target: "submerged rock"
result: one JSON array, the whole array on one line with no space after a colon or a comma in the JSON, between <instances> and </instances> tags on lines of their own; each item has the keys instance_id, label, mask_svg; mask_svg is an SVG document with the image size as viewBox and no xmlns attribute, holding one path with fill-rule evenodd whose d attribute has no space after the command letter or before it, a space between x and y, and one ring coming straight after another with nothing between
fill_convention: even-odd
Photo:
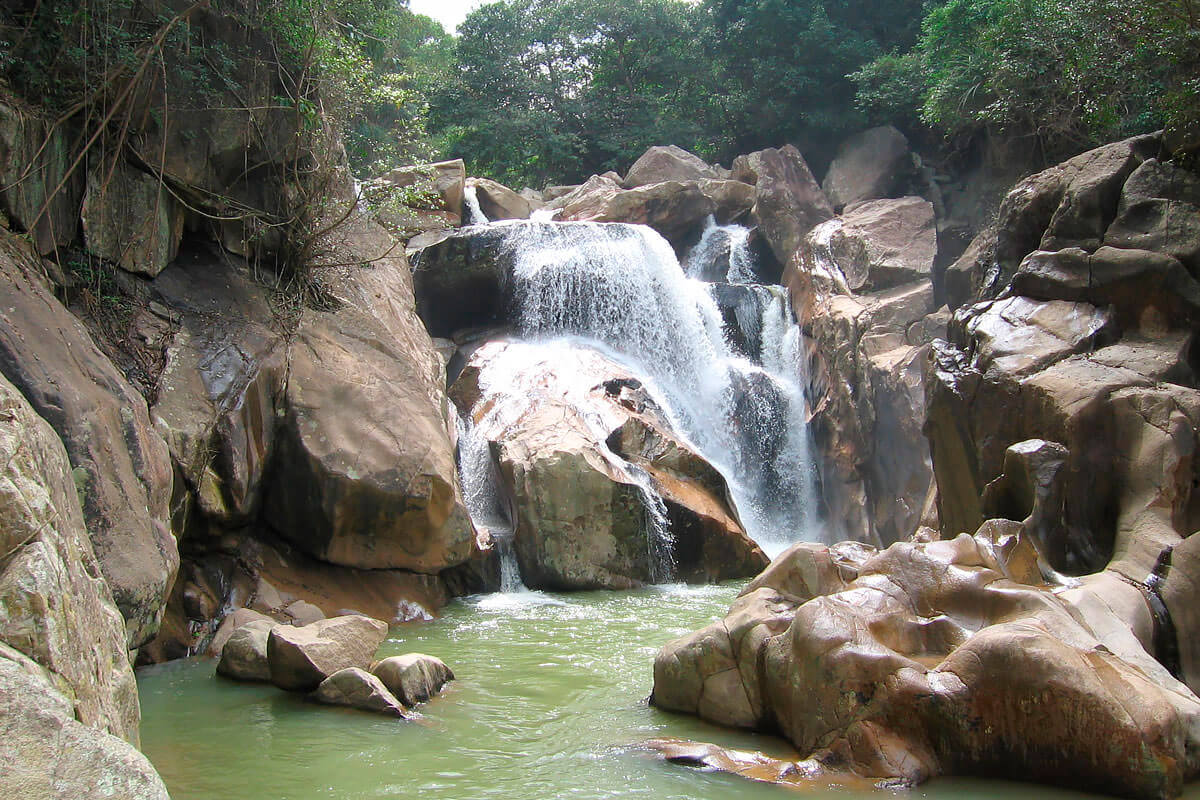
<instances>
[{"instance_id":1,"label":"submerged rock","mask_svg":"<svg viewBox=\"0 0 1200 800\"><path fill-rule=\"evenodd\" d=\"M280 688L296 691L311 691L335 672L350 667L357 667L365 670L372 662L375 652L387 636L388 626L385 622L358 615L348 615L319 621L302 627L279 625L270 630L267 643L267 652L271 681Z\"/></svg>"},{"instance_id":2,"label":"submerged rock","mask_svg":"<svg viewBox=\"0 0 1200 800\"><path fill-rule=\"evenodd\" d=\"M417 653L411 653L400 656L395 656L384 659L374 666L371 671L405 706L409 707L425 702L440 693L445 684L454 679L454 674L444 662L434 657Z\"/></svg>"},{"instance_id":3,"label":"submerged rock","mask_svg":"<svg viewBox=\"0 0 1200 800\"><path fill-rule=\"evenodd\" d=\"M337 671L321 682L312 695L312 699L323 704L349 707L361 710L402 718L406 717L404 705L392 694L378 677L358 667L349 667Z\"/></svg>"}]
</instances>

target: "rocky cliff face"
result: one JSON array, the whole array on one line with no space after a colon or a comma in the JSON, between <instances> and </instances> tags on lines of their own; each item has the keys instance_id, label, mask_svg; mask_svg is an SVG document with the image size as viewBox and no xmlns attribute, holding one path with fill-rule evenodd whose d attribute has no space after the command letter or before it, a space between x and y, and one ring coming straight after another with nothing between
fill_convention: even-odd
<instances>
[{"instance_id":1,"label":"rocky cliff face","mask_svg":"<svg viewBox=\"0 0 1200 800\"><path fill-rule=\"evenodd\" d=\"M124 110L145 123L124 147L77 158L78 130L11 96L0 101L0 302L5 310L0 328L0 506L0 684L0 755L13 767L0 776L0 795L27 797L166 797L161 782L136 750L139 712L131 659L157 660L201 652L231 611L250 606L283 622L306 622L347 609L394 621L431 615L450 595L445 572L478 554L458 480L442 364L416 312L404 248L357 210L317 240L292 241L276 234L315 209L302 207L315 193L339 215L355 206L348 174L298 149L300 119L271 100L284 92L274 71L230 57L238 96L201 111L174 70L152 71L123 98ZM235 55L267 47L258 33L199 4L187 12L191 34L227 43Z\"/></svg>"},{"instance_id":2,"label":"rocky cliff face","mask_svg":"<svg viewBox=\"0 0 1200 800\"><path fill-rule=\"evenodd\" d=\"M132 798L166 798L166 790L148 762L137 752L139 711L136 686L126 651L126 629L91 543L67 451L58 436L10 382L0 378L0 589L0 754L7 764L1 784L10 796L26 798L62 797L64 788L77 797L122 796Z\"/></svg>"},{"instance_id":3,"label":"rocky cliff face","mask_svg":"<svg viewBox=\"0 0 1200 800\"><path fill-rule=\"evenodd\" d=\"M787 271L794 301L817 345L814 422L822 426L822 403L839 410L826 417L827 458L826 497L831 476L860 474L865 506L891 501L890 529L868 522L888 547L800 545L779 558L743 594L724 621L665 646L656 663L654 702L724 724L781 732L810 758L797 767L812 776L848 770L870 778L918 782L938 773L1013 774L1133 797L1173 797L1200 772L1196 757L1200 720L1194 639L1197 448L1199 395L1191 346L1196 327L1195 224L1200 212L1194 172L1170 161L1157 136L1102 147L1021 182L1003 201L996 227L982 233L946 275L956 313L898 298L932 290L910 266L913 283L871 292L872 261L889 259L888 239L915 225L861 226L851 205L842 218L812 232ZM882 392L873 374L905 375L906 353L917 356L904 401ZM864 451L885 410L902 424ZM889 483L906 474L919 478L905 490ZM909 257L923 251L910 243L899 250ZM923 424L928 446L914 438Z\"/></svg>"}]
</instances>

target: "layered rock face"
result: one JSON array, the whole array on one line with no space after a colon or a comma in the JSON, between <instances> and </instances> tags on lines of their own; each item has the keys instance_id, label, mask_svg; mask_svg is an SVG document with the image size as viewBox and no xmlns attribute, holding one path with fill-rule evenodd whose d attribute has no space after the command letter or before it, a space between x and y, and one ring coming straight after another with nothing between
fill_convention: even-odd
<instances>
[{"instance_id":1,"label":"layered rock face","mask_svg":"<svg viewBox=\"0 0 1200 800\"><path fill-rule=\"evenodd\" d=\"M949 313L935 311L931 277L937 248L933 205L919 196L866 201L847 207L842 216L818 225L807 234L783 273L796 316L809 341L808 398L813 407L812 430L822 460L823 498L827 505L827 519L839 538L888 543L908 537L928 514L927 502L932 476L930 458L921 428L925 415L924 367L933 338L944 336Z\"/></svg>"},{"instance_id":2,"label":"layered rock face","mask_svg":"<svg viewBox=\"0 0 1200 800\"><path fill-rule=\"evenodd\" d=\"M145 401L100 349L82 323L52 295L41 260L16 236L0 231L0 301L5 309L5 324L0 327L0 370L55 429L65 444L82 498L88 528L103 575L126 621L129 649L138 647L154 637L179 564L178 548L169 528L168 507L172 485L171 464L165 443L152 426Z\"/></svg>"},{"instance_id":3,"label":"layered rock face","mask_svg":"<svg viewBox=\"0 0 1200 800\"><path fill-rule=\"evenodd\" d=\"M187 487L176 513L184 525L187 563L172 603L171 635L156 642L156 658L202 648L216 629L222 607L250 607L286 620L288 607L299 600L317 605L326 615L350 608L394 623L431 615L445 600L448 592L437 574L470 559L477 547L458 484L440 360L413 309L409 269L392 240L370 221L352 220L339 250L348 262L369 261L370 265L325 275L334 308L301 310L292 335L272 323L271 290L252 280L246 266L203 250L190 251L151 285L157 301L177 316L179 329L167 354L155 416Z\"/></svg>"}]
</instances>

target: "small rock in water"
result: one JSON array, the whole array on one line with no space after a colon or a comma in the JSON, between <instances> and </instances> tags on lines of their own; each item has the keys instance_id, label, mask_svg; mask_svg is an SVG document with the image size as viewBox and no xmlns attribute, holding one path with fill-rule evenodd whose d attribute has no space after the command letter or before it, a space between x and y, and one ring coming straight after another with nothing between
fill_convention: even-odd
<instances>
[{"instance_id":1,"label":"small rock in water","mask_svg":"<svg viewBox=\"0 0 1200 800\"><path fill-rule=\"evenodd\" d=\"M376 677L408 707L425 701L438 694L447 682L454 679L454 674L444 662L434 657L417 653L386 658L375 666L372 671Z\"/></svg>"},{"instance_id":2,"label":"small rock in water","mask_svg":"<svg viewBox=\"0 0 1200 800\"><path fill-rule=\"evenodd\" d=\"M322 704L344 706L401 718L405 717L405 708L401 703L384 685L378 677L356 666L338 671L323 681L312 695L312 699Z\"/></svg>"}]
</instances>

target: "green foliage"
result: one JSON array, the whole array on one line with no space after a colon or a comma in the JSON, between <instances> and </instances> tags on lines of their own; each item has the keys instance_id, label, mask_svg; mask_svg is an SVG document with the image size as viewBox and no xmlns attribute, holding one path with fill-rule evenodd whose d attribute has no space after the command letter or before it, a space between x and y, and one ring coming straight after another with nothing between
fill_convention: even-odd
<instances>
[{"instance_id":1,"label":"green foliage","mask_svg":"<svg viewBox=\"0 0 1200 800\"><path fill-rule=\"evenodd\" d=\"M905 55L885 55L851 76L858 87L857 104L875 118L912 119L917 113L927 125L953 136L985 128L1009 137L1033 137L1049 160L1065 156L1106 141L1197 118L1200 63L1197 19L1188 0L949 0L926 15L919 44Z\"/></svg>"},{"instance_id":2,"label":"green foliage","mask_svg":"<svg viewBox=\"0 0 1200 800\"><path fill-rule=\"evenodd\" d=\"M901 55L889 54L880 57L847 76L856 86L855 104L870 125L892 124L903 129L912 129L920 125L919 109L923 101L926 83L926 67L923 52L914 50Z\"/></svg>"},{"instance_id":3,"label":"green foliage","mask_svg":"<svg viewBox=\"0 0 1200 800\"><path fill-rule=\"evenodd\" d=\"M514 0L480 7L460 27L457 45L458 76L433 100L433 124L445 139L448 154L466 157L474 169L512 183L581 178L591 172L624 167L647 146L668 141L704 150L703 132L695 113L706 92L704 54L696 44L701 35L689 5L678 0L636 0L632 2L572 0Z\"/></svg>"},{"instance_id":4,"label":"green foliage","mask_svg":"<svg viewBox=\"0 0 1200 800\"><path fill-rule=\"evenodd\" d=\"M922 0L706 0L715 35L715 54L724 68L718 90L725 98L733 149L741 151L792 141L807 149L828 144L864 124L864 119L850 101L855 89L847 76L882 53L911 47L916 39L923 8Z\"/></svg>"},{"instance_id":5,"label":"green foliage","mask_svg":"<svg viewBox=\"0 0 1200 800\"><path fill-rule=\"evenodd\" d=\"M507 0L477 8L461 27L456 51L459 73L433 98L431 127L443 140L447 154L467 158L472 170L514 184L581 179L590 173L624 169L650 145L674 143L715 161L752 149L787 142L827 141L862 124L863 116L849 101L854 89L846 76L886 50L910 47L918 35L923 0L663 0Z\"/></svg>"},{"instance_id":6,"label":"green foliage","mask_svg":"<svg viewBox=\"0 0 1200 800\"><path fill-rule=\"evenodd\" d=\"M377 175L397 166L433 159L438 151L426 127L431 96L449 80L454 67L454 41L436 21L397 7L395 21L388 36L380 40L380 45L371 55L370 79L372 86L359 113L352 119L346 129L346 147L352 171L361 175Z\"/></svg>"}]
</instances>

